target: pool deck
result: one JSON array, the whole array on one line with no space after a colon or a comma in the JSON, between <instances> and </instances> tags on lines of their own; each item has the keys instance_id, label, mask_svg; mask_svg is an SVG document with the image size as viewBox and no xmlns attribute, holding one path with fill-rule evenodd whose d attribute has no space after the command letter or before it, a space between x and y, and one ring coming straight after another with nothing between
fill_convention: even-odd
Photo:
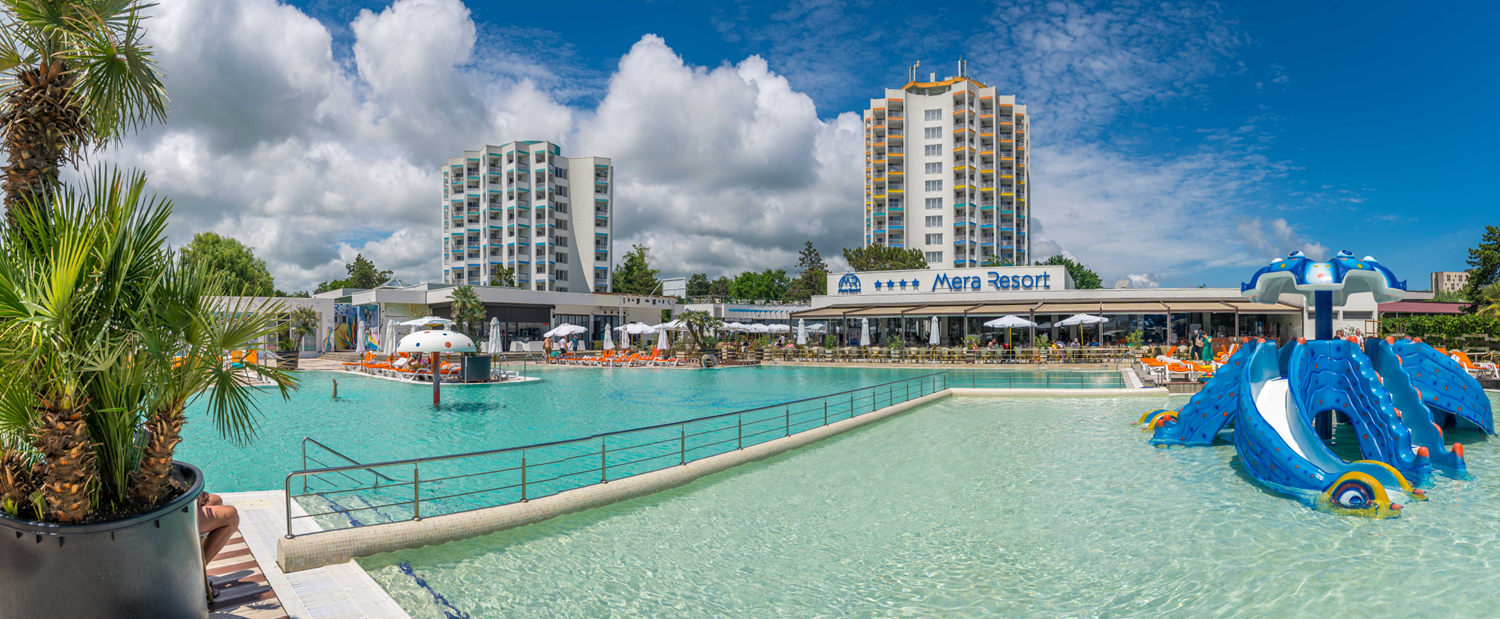
<instances>
[{"instance_id":1,"label":"pool deck","mask_svg":"<svg viewBox=\"0 0 1500 619\"><path fill-rule=\"evenodd\" d=\"M234 611L212 614L211 617L245 617L249 619L284 617L295 619L410 619L409 615L353 560L289 574L283 573L277 563L277 543L286 531L285 499L282 491L222 493L225 503L236 507L240 514L240 533L244 545L263 574L264 582L275 594L268 599L280 601L280 612L273 611L262 601L261 606L245 605ZM309 533L319 530L312 519L297 519L293 530ZM233 543L226 551L242 550Z\"/></svg>"}]
</instances>

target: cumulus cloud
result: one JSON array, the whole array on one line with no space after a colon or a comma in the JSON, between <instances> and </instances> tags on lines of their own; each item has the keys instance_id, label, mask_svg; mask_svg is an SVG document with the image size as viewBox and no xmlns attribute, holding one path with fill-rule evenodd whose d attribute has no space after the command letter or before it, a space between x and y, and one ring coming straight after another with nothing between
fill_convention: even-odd
<instances>
[{"instance_id":1,"label":"cumulus cloud","mask_svg":"<svg viewBox=\"0 0 1500 619\"><path fill-rule=\"evenodd\" d=\"M1235 231L1239 238L1259 252L1259 257L1264 260L1274 260L1281 258L1294 251L1301 251L1308 257L1318 261L1326 259L1330 253L1327 247L1319 243L1303 239L1288 223L1285 219L1279 218L1264 223L1260 218L1250 218L1238 222Z\"/></svg>"}]
</instances>

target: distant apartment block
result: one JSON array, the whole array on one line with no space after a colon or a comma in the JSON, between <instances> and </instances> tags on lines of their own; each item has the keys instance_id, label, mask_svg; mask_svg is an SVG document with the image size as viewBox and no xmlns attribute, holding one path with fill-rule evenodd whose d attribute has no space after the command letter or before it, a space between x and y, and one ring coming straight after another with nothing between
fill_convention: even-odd
<instances>
[{"instance_id":1,"label":"distant apartment block","mask_svg":"<svg viewBox=\"0 0 1500 619\"><path fill-rule=\"evenodd\" d=\"M865 244L921 249L929 263L955 267L978 266L992 256L1015 265L1031 264L1029 177L1029 118L1025 106L966 76L966 63L959 63L959 75L939 81L933 73L925 83L917 81L920 64L911 68L908 83L899 89L886 89L884 98L871 100L870 108L864 111L866 164L864 218Z\"/></svg>"},{"instance_id":2,"label":"distant apartment block","mask_svg":"<svg viewBox=\"0 0 1500 619\"><path fill-rule=\"evenodd\" d=\"M1431 275L1431 289L1434 293L1443 292L1462 292L1467 283L1468 273L1463 271L1458 272L1433 272Z\"/></svg>"},{"instance_id":3,"label":"distant apartment block","mask_svg":"<svg viewBox=\"0 0 1500 619\"><path fill-rule=\"evenodd\" d=\"M465 151L462 157L450 158L442 171L442 266L444 283L488 285L497 271L512 268L517 287L530 290L566 292L609 292L614 255L612 251L613 168L610 159L599 157L563 157L559 146L546 141L517 141L476 151Z\"/></svg>"}]
</instances>

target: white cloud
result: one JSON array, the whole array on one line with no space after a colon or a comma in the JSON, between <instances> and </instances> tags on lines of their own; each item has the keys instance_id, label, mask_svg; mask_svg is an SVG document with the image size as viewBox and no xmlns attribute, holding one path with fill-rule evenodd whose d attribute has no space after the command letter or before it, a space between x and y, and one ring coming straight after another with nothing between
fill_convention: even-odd
<instances>
[{"instance_id":1,"label":"white cloud","mask_svg":"<svg viewBox=\"0 0 1500 619\"><path fill-rule=\"evenodd\" d=\"M1130 287L1139 289L1142 288L1157 288L1161 287L1159 277L1154 274L1129 274L1126 279L1130 282Z\"/></svg>"},{"instance_id":2,"label":"white cloud","mask_svg":"<svg viewBox=\"0 0 1500 619\"><path fill-rule=\"evenodd\" d=\"M1263 260L1275 260L1295 251L1300 251L1314 260L1319 261L1326 259L1330 253L1328 248L1318 243L1302 239L1292 228L1285 219L1279 218L1271 220L1268 225L1259 218L1250 218L1238 222L1235 231L1239 238L1259 252L1259 257Z\"/></svg>"}]
</instances>

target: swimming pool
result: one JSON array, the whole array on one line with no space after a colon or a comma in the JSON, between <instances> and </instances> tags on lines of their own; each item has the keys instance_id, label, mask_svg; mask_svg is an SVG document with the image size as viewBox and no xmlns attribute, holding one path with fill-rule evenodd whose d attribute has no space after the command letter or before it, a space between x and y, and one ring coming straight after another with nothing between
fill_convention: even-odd
<instances>
[{"instance_id":1,"label":"swimming pool","mask_svg":"<svg viewBox=\"0 0 1500 619\"><path fill-rule=\"evenodd\" d=\"M286 402L267 389L258 400L261 410L256 441L239 447L218 439L197 402L191 408L178 458L201 467L213 493L282 489L287 472L301 469L301 439L309 436L356 460L366 463L512 447L648 426L822 395L931 373L936 370L913 368L838 368L774 366L733 368L709 371L624 368L604 369L531 366L527 373L544 378L540 382L511 385L465 386L444 389L442 407L432 408L430 387L331 372L300 372L301 388ZM1059 389L1122 384L1118 372L1020 371L986 371L975 374L992 386L1049 386ZM345 464L324 453L308 467ZM339 382L339 399L331 399L334 379Z\"/></svg>"},{"instance_id":2,"label":"swimming pool","mask_svg":"<svg viewBox=\"0 0 1500 619\"><path fill-rule=\"evenodd\" d=\"M1133 424L1144 408L1141 399L1057 399L952 398L788 454L709 477L679 489L484 537L359 560L413 617L778 616L1301 616L1345 613L1351 608L1403 608L1434 616L1491 616L1500 601L1500 572L1491 567L1500 548L1500 470L1495 444L1476 432L1454 431L1452 439L1466 443L1473 480L1438 479L1428 501L1411 506L1400 519L1378 521L1320 513L1247 482L1237 468L1233 445L1156 450Z\"/></svg>"}]
</instances>

